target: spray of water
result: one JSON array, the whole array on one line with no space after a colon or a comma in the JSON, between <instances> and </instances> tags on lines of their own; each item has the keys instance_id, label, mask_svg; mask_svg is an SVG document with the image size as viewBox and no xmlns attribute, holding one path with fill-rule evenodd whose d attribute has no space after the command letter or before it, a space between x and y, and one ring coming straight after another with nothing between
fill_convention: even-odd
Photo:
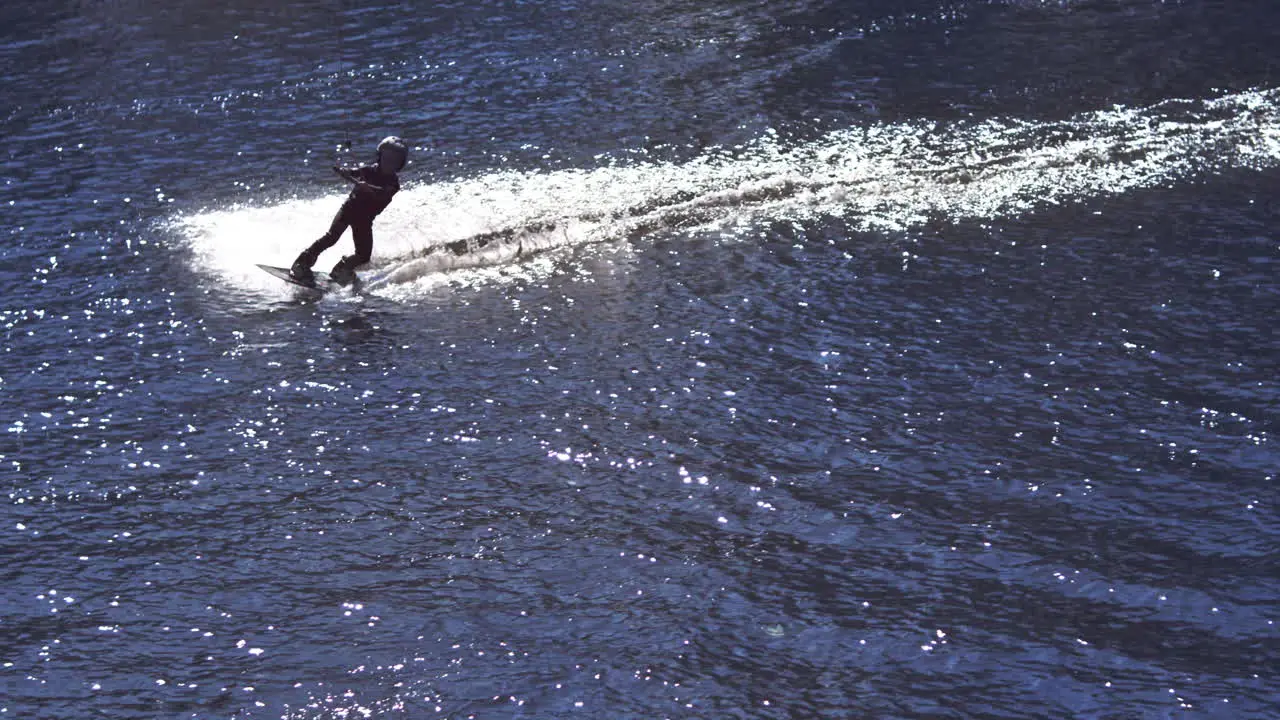
<instances>
[{"instance_id":1,"label":"spray of water","mask_svg":"<svg viewBox=\"0 0 1280 720\"><path fill-rule=\"evenodd\" d=\"M555 248L642 238L650 234L765 220L841 217L853 231L903 232L931 220L958 222L1014 217L1047 206L1184 182L1231 168L1268 168L1280 163L1280 89L1241 92L1206 100L1174 100L1143 108L1116 108L1082 114L1058 123L999 119L950 126L924 122L843 129L802 145L788 146L769 133L747 147L714 150L685 163L612 163L600 168L549 172L498 171L475 178L409 187L375 224L374 291L432 285L461 269L488 268L524 263ZM277 282L255 271L249 260L283 265L324 229L341 199L335 196L262 207L203 212L179 220L199 262L231 282L252 287Z\"/></svg>"}]
</instances>

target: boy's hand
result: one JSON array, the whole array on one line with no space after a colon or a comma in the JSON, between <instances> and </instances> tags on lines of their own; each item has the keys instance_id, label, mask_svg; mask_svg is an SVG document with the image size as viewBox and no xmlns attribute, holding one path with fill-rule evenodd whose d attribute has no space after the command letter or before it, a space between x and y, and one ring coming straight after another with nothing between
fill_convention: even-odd
<instances>
[{"instance_id":1,"label":"boy's hand","mask_svg":"<svg viewBox=\"0 0 1280 720\"><path fill-rule=\"evenodd\" d=\"M335 164L333 167L334 172L347 181L355 183L358 182L350 171L343 168Z\"/></svg>"}]
</instances>

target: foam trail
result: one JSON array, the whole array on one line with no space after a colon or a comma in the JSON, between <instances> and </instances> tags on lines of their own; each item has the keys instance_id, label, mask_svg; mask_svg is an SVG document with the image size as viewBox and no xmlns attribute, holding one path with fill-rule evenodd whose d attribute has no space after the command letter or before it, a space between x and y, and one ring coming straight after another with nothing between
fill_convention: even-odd
<instances>
[{"instance_id":1,"label":"foam trail","mask_svg":"<svg viewBox=\"0 0 1280 720\"><path fill-rule=\"evenodd\" d=\"M377 285L403 285L451 270L511 264L552 248L623 239L650 233L761 219L844 218L853 231L905 231L933 218L956 222L1016 216L1042 207L1186 181L1232 168L1265 168L1280 165L1280 89L1241 92L1200 101L1171 100L1147 108L1119 108L1082 114L1061 122L1031 122L1005 118L951 126L925 122L844 129L799 146L785 147L770 134L748 147L712 152L684 163L640 163L544 173L496 172L480 177L405 189L375 226ZM269 284L246 260L283 264L324 229L339 200L334 196L259 208L204 212L180 220L201 261L237 284Z\"/></svg>"}]
</instances>

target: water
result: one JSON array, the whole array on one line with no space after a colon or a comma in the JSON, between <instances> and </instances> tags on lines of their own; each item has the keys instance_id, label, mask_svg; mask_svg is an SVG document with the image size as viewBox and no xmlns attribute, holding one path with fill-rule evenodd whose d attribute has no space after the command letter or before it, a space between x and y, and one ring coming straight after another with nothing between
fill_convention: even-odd
<instances>
[{"instance_id":1,"label":"water","mask_svg":"<svg viewBox=\"0 0 1280 720\"><path fill-rule=\"evenodd\" d=\"M1280 14L1267 2L975 2L534 4L496 1L416 7L330 1L281 7L65 3L4 9L0 269L0 508L0 718L1274 717L1280 709L1275 439L1280 402L1280 245L1274 229L1280 180ZM306 297L252 267L285 262L324 230L343 193L328 164L361 160L390 132L415 146L403 191L379 221L364 293Z\"/></svg>"}]
</instances>

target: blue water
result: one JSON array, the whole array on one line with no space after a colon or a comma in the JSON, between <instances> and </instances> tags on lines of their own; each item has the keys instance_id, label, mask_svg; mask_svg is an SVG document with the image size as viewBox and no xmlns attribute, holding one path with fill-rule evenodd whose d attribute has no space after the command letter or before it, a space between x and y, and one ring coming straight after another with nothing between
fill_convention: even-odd
<instances>
[{"instance_id":1,"label":"blue water","mask_svg":"<svg viewBox=\"0 0 1280 720\"><path fill-rule=\"evenodd\" d=\"M1280 524L1276 514L1280 401L1280 54L1280 10L1264 0L725 2L359 4L335 0L262 9L250 3L49 3L0 9L0 332L0 718L1263 718L1280 716ZM379 138L394 132L414 146L402 191L378 221L363 290L313 297L258 271L255 263L284 264L324 231L345 190L328 165L368 161ZM325 270L352 246L348 236L318 264Z\"/></svg>"}]
</instances>

